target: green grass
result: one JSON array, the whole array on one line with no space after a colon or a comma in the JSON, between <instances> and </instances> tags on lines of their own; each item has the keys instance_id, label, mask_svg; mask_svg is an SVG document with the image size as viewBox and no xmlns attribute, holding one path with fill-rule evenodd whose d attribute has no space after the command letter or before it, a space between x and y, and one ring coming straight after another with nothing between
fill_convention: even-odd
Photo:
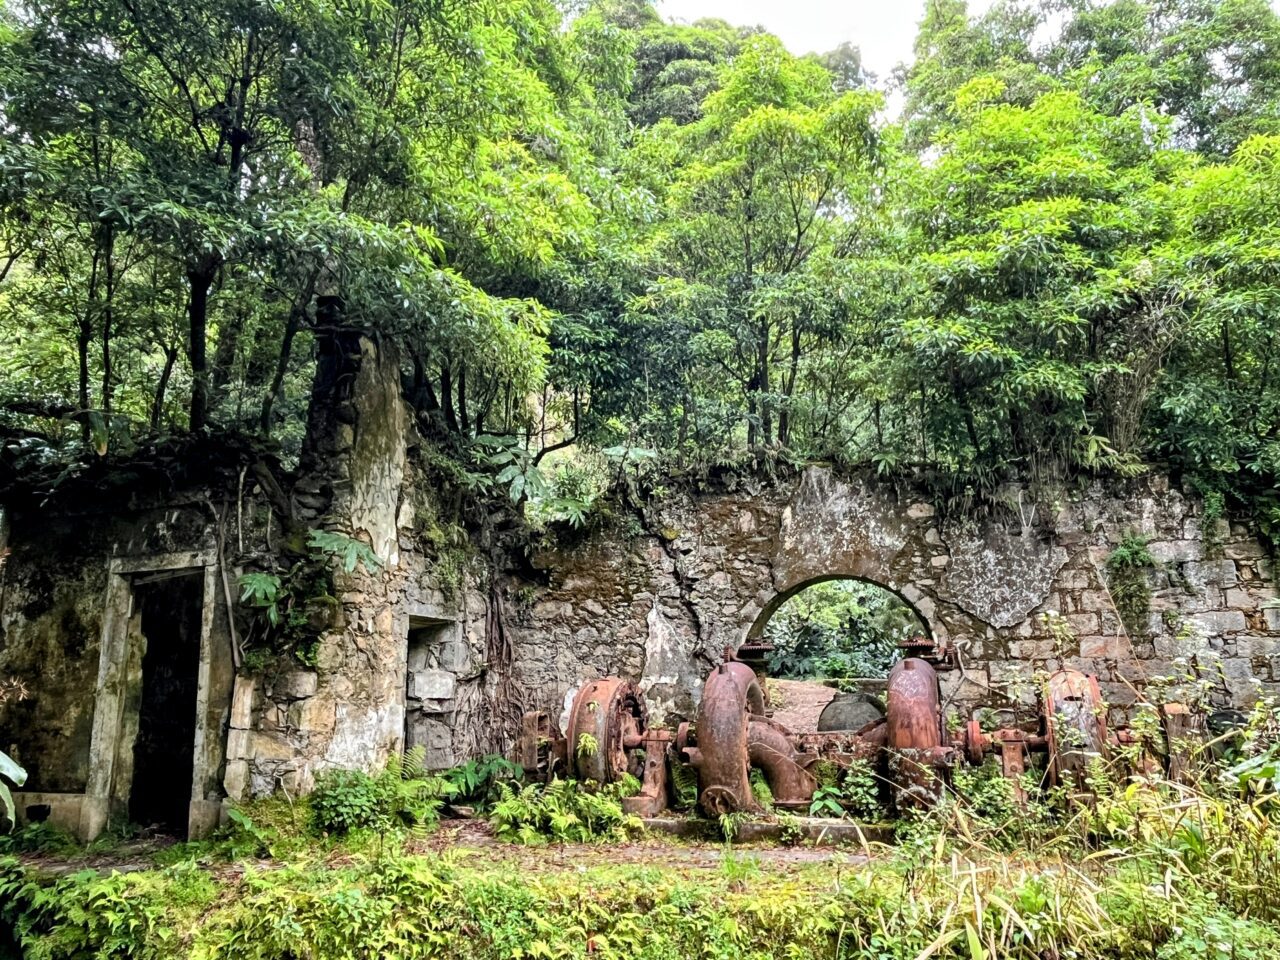
<instances>
[{"instance_id":1,"label":"green grass","mask_svg":"<svg viewBox=\"0 0 1280 960\"><path fill-rule=\"evenodd\" d=\"M701 868L649 846L637 863L624 863L607 848L582 848L570 858L503 844L480 853L405 854L403 844L295 849L288 859L245 865L187 861L126 874L83 872L60 878L45 877L10 858L0 861L0 915L33 960L99 957L301 960L395 957L482 960L516 957L643 957L647 960L768 960L772 958L1044 958L1048 957L1261 960L1280 952L1280 833L1259 804L1217 800L1162 785L1122 792L1087 819L1099 818L1082 841L1065 831L1045 847L1000 853L957 835L951 814L918 824L899 847L878 848L869 862L852 863L842 854L816 864L759 856Z\"/></svg>"}]
</instances>

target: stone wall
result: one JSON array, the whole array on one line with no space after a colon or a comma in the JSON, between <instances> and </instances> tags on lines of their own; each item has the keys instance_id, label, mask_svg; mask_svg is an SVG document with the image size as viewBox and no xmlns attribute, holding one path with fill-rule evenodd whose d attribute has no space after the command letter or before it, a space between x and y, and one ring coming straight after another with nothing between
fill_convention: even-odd
<instances>
[{"instance_id":1,"label":"stone wall","mask_svg":"<svg viewBox=\"0 0 1280 960\"><path fill-rule=\"evenodd\" d=\"M912 605L935 639L956 649L959 668L942 675L948 712L966 717L981 707L1021 709L1035 702L1034 674L1066 664L1098 675L1107 698L1121 712L1146 681L1198 663L1217 680L1219 700L1242 705L1280 686L1280 610L1272 608L1274 568L1248 529L1219 520L1206 538L1201 504L1157 474L1122 486L1094 485L1049 504L1010 488L1004 506L978 522L940 514L928 500L867 477L843 477L819 466L768 483L739 478L671 494L593 531L544 534L530 557L530 537L491 516L471 530L469 547L443 562L436 518L439 493L427 479L421 441L399 394L400 363L393 347L342 331L323 341L301 466L286 485L250 457L210 470L187 463L183 484L166 471L145 490L127 477L116 494L82 482L83 496L9 502L0 519L0 553L11 551L0 573L0 677L23 680L34 696L0 706L0 745L32 771L29 795L54 806L54 818L90 836L119 811L127 787L112 772L128 770L129 711L136 711L136 645L129 637L134 589L170 566L203 571L202 690L192 813L193 831L214 820L223 800L309 790L321 772L334 767L378 768L403 747L421 745L429 765L440 768L510 745L524 709L561 711L582 681L614 673L642 681L657 721L692 717L703 679L729 649L760 633L771 614L792 594L818 580L851 576L887 586ZM335 570L336 602L325 606L312 666L287 657L237 667L234 649L250 622L232 594L242 571L291 563L314 528L337 531L365 542L379 558L375 569ZM1153 593L1146 627L1129 635L1110 600L1105 561L1131 532L1145 538L1159 565L1147 573Z\"/></svg>"},{"instance_id":2,"label":"stone wall","mask_svg":"<svg viewBox=\"0 0 1280 960\"><path fill-rule=\"evenodd\" d=\"M1258 541L1243 527L1221 521L1206 542L1200 502L1156 475L1119 487L1096 485L1055 503L1035 503L1025 491L1008 490L1008 508L980 522L940 517L933 505L870 479L840 478L827 468L811 467L793 478L766 485L739 480L730 490L673 497L649 511L630 535L606 534L544 552L536 559L546 584L512 583L509 591L525 598L513 630L518 677L542 707L558 709L580 681L610 672L640 678L658 714L689 717L702 679L724 650L760 633L773 610L800 588L825 578L856 577L890 588L913 606L936 640L954 645L961 668L943 675L944 697L950 711L966 716L980 707L1019 707L1034 703L1034 674L1063 665L1098 674L1107 700L1121 711L1149 678L1182 674L1194 660L1219 679L1219 699L1242 706L1280 686L1280 611L1264 605L1275 597L1274 571ZM1112 602L1106 575L1106 557L1130 533L1146 538L1159 565L1148 573L1153 594L1147 627L1129 636ZM1044 614L1056 613L1071 635L1049 629Z\"/></svg>"},{"instance_id":3,"label":"stone wall","mask_svg":"<svg viewBox=\"0 0 1280 960\"><path fill-rule=\"evenodd\" d=\"M137 614L125 583L135 577L153 577L169 568L199 576L196 593L201 598L204 699L197 703L201 730L214 733L196 745L196 777L203 798L218 800L223 738L231 676L231 658L226 605L215 573L218 520L225 518L206 487L137 499L81 491L51 507L22 503L4 508L0 553L8 552L0 572L0 679L20 682L29 696L0 703L0 746L28 770L27 802L50 807L54 821L78 830L85 797L93 793L99 804L90 819L104 822L107 807L127 796L136 723L129 725L128 704L136 712L139 695L141 649L135 649Z\"/></svg>"}]
</instances>

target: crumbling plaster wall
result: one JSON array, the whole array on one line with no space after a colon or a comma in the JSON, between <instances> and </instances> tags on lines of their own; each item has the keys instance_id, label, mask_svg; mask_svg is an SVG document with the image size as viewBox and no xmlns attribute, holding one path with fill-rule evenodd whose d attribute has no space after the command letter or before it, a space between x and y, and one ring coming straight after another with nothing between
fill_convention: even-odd
<instances>
[{"instance_id":1,"label":"crumbling plaster wall","mask_svg":"<svg viewBox=\"0 0 1280 960\"><path fill-rule=\"evenodd\" d=\"M1023 491L1012 490L1003 517L975 522L940 517L928 501L905 497L873 479L842 478L818 465L769 485L740 480L731 490L670 498L646 513L642 531L593 537L582 543L544 551L537 559L547 585L512 584L512 594L523 597L512 633L520 686L536 693L540 706L559 710L566 694L585 678L612 673L641 678L653 706L668 717L690 716L704 675L727 648L759 633L771 612L798 588L826 577L858 577L892 588L913 605L937 639L955 646L962 669L943 674L944 699L955 714L1033 703L1035 671L1067 666L1097 674L1108 701L1122 710L1145 678L1180 674L1194 657L1221 673L1221 698L1245 706L1263 692L1280 690L1280 610L1265 608L1275 595L1272 567L1258 541L1243 527L1219 521L1212 547L1201 534L1202 505L1157 474L1116 488L1095 485L1058 503L1036 503ZM1108 554L1129 532L1144 536L1160 566L1149 573L1153 594L1149 625L1142 635L1128 636L1111 601L1104 568ZM1061 615L1075 638L1056 640L1042 618L1050 610Z\"/></svg>"},{"instance_id":2,"label":"crumbling plaster wall","mask_svg":"<svg viewBox=\"0 0 1280 960\"><path fill-rule=\"evenodd\" d=\"M57 511L8 511L8 550L0 577L0 677L22 681L31 696L0 705L0 747L13 752L28 771L30 790L73 793L84 789L90 764L90 743L110 557L161 555L191 550L214 541L213 520L201 497L175 497L170 503L89 516Z\"/></svg>"},{"instance_id":3,"label":"crumbling plaster wall","mask_svg":"<svg viewBox=\"0 0 1280 960\"><path fill-rule=\"evenodd\" d=\"M231 799L268 795L281 788L292 794L312 789L317 775L330 768L378 769L405 745L407 693L412 685L422 712L414 720L425 741L427 764L440 769L497 746L484 720L493 680L484 667L488 605L481 568L463 570L444 579L416 535L417 517L434 495L415 472L411 456L417 439L400 393L399 355L393 344L350 333L322 344L302 466L293 497L295 520L303 526L322 527L365 541L379 558L378 568L335 572L337 610L317 645L315 668L281 664L259 677L241 676L233 693L224 788ZM435 626L430 647L419 651L411 678L408 647L411 629L426 622Z\"/></svg>"}]
</instances>

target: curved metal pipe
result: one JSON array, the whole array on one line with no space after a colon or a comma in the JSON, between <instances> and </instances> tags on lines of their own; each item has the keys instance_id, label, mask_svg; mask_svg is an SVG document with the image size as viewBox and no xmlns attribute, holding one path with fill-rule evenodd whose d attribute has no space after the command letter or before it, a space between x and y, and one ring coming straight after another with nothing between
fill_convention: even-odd
<instances>
[{"instance_id":1,"label":"curved metal pipe","mask_svg":"<svg viewBox=\"0 0 1280 960\"><path fill-rule=\"evenodd\" d=\"M715 815L737 811L760 812L749 786L748 724L753 713L763 716L763 694L753 671L746 664L730 661L719 665L706 680L697 715L697 753L688 750L690 760L699 774L699 802L705 812Z\"/></svg>"},{"instance_id":2,"label":"curved metal pipe","mask_svg":"<svg viewBox=\"0 0 1280 960\"><path fill-rule=\"evenodd\" d=\"M810 803L817 781L798 764L788 730L764 716L764 694L753 670L745 664L733 660L716 667L705 683L697 721L698 747L685 752L699 773L699 802L705 812L714 815L736 811L761 812L750 788L749 770L752 765L763 770L776 804L783 806L803 806Z\"/></svg>"},{"instance_id":3,"label":"curved metal pipe","mask_svg":"<svg viewBox=\"0 0 1280 960\"><path fill-rule=\"evenodd\" d=\"M795 760L796 754L787 729L767 718L754 716L749 720L747 741L750 765L759 768L763 771L775 804L782 807L807 807L810 803L817 786L817 780Z\"/></svg>"}]
</instances>

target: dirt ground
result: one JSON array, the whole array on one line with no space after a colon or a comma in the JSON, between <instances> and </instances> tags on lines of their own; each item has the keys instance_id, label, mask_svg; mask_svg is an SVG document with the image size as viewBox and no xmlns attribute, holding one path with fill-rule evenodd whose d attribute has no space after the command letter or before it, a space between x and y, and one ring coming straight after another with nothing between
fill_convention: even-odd
<instances>
[{"instance_id":1,"label":"dirt ground","mask_svg":"<svg viewBox=\"0 0 1280 960\"><path fill-rule=\"evenodd\" d=\"M818 719L822 711L839 691L816 682L770 678L767 682L771 702L774 708L773 719L794 732L816 730Z\"/></svg>"},{"instance_id":2,"label":"dirt ground","mask_svg":"<svg viewBox=\"0 0 1280 960\"><path fill-rule=\"evenodd\" d=\"M685 841L662 836L655 836L627 843L603 845L569 844L527 847L496 840L487 822L445 822L434 834L414 845L413 850L442 852L451 849L470 850L470 863L510 864L541 869L567 869L604 863L659 867L670 866L719 869L727 854L739 860L752 859L769 866L828 862L851 864L866 862L867 856L857 849L804 845L789 847L770 844L736 844L730 848L723 844Z\"/></svg>"},{"instance_id":3,"label":"dirt ground","mask_svg":"<svg viewBox=\"0 0 1280 960\"><path fill-rule=\"evenodd\" d=\"M867 862L869 856L857 847L816 846L809 844L790 846L767 843L725 845L712 842L683 840L655 833L623 844L550 844L543 846L522 846L497 839L488 823L481 820L445 820L433 833L407 841L407 852L424 854L457 851L469 865L528 871L553 872L609 864L678 869L720 869L726 858L756 862L763 868L782 871L808 864L857 865ZM114 872L126 873L154 868L153 857L174 844L171 839L161 838L124 844L114 850L82 856L38 854L20 855L20 861L46 875L61 876L87 869L106 874ZM208 865L218 875L235 875L250 865L257 869L273 869L273 861L247 861ZM350 855L335 848L328 860L333 867L350 859Z\"/></svg>"}]
</instances>

